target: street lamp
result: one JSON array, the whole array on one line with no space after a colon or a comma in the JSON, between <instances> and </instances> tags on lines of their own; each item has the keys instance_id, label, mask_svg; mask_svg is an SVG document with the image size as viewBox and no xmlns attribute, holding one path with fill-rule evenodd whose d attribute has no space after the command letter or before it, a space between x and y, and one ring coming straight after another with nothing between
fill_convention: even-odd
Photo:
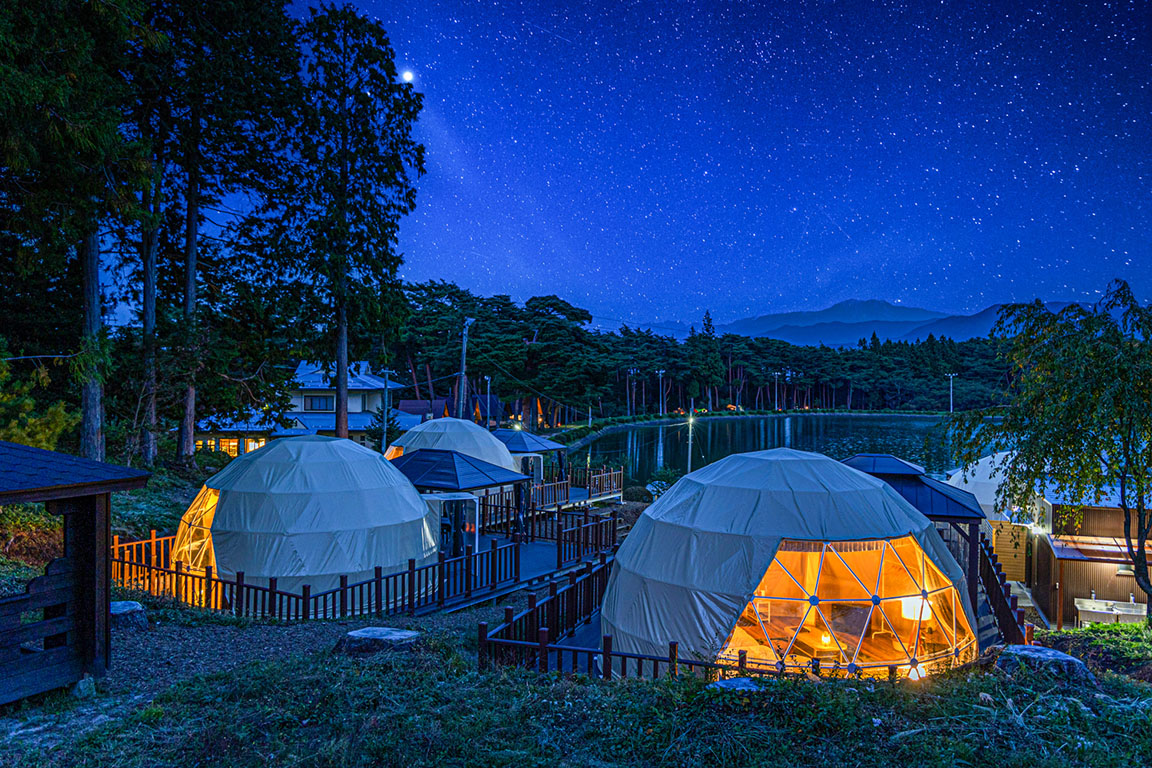
<instances>
[{"instance_id":1,"label":"street lamp","mask_svg":"<svg viewBox=\"0 0 1152 768\"><path fill-rule=\"evenodd\" d=\"M484 379L486 383L486 396L484 413L485 415L485 428L491 430L491 403L490 399L491 379L490 375L485 375Z\"/></svg>"},{"instance_id":2,"label":"street lamp","mask_svg":"<svg viewBox=\"0 0 1152 768\"><path fill-rule=\"evenodd\" d=\"M775 385L774 386L774 410L779 412L779 388L778 383L780 371L773 372Z\"/></svg>"},{"instance_id":3,"label":"street lamp","mask_svg":"<svg viewBox=\"0 0 1152 768\"><path fill-rule=\"evenodd\" d=\"M944 375L949 379L949 405L950 403L949 412L952 413L953 411L953 379L959 374L953 373L948 373Z\"/></svg>"},{"instance_id":4,"label":"street lamp","mask_svg":"<svg viewBox=\"0 0 1152 768\"><path fill-rule=\"evenodd\" d=\"M662 382L663 376L665 373L665 369L660 369L656 371L658 378L658 384L660 396L660 415L664 415L665 411L665 407L664 392Z\"/></svg>"}]
</instances>

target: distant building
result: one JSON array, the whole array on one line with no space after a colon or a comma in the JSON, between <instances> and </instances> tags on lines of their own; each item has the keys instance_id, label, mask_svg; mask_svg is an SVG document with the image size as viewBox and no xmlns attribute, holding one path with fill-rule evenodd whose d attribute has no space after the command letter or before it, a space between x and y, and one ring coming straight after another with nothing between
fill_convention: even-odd
<instances>
[{"instance_id":1,"label":"distant building","mask_svg":"<svg viewBox=\"0 0 1152 768\"><path fill-rule=\"evenodd\" d=\"M234 456L262 447L269 439L308 434L335 435L335 386L321 363L301 362L296 370L290 410L283 415L289 424L283 427L273 422L270 416L260 416L244 421L231 421L215 419L203 419L197 424L196 450L218 450ZM350 438L364 445L369 443L367 431L384 402L385 378L371 373L367 362L350 363L348 382L348 425ZM404 429L413 425L410 416L394 408L392 412ZM388 390L404 389L405 385L390 380L387 385Z\"/></svg>"}]
</instances>

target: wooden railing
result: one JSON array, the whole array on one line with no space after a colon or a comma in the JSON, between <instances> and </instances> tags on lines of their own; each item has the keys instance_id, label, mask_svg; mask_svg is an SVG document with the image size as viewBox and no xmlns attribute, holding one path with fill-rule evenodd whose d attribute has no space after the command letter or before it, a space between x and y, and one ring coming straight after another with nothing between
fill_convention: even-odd
<instances>
[{"instance_id":1,"label":"wooden railing","mask_svg":"<svg viewBox=\"0 0 1152 768\"><path fill-rule=\"evenodd\" d=\"M546 508L568 503L570 496L570 486L567 480L555 481L533 486L531 503L534 508Z\"/></svg>"},{"instance_id":2,"label":"wooden railing","mask_svg":"<svg viewBox=\"0 0 1152 768\"><path fill-rule=\"evenodd\" d=\"M608 516L598 515L593 517L586 509L581 517L576 518L575 524L560 530L557 540L556 554L557 558L556 565L558 570L571 563L580 561L587 555L606 551L615 547L618 527L618 519L614 512ZM565 517L571 518L575 515L558 515L558 521L563 522Z\"/></svg>"},{"instance_id":3,"label":"wooden railing","mask_svg":"<svg viewBox=\"0 0 1152 768\"><path fill-rule=\"evenodd\" d=\"M1005 643L1012 644L1032 644L1033 625L1025 622L1023 609L1018 608L1018 597L1012 594L1007 578L1000 565L998 558L986 536L981 532L980 541L980 576L997 624Z\"/></svg>"},{"instance_id":4,"label":"wooden railing","mask_svg":"<svg viewBox=\"0 0 1152 768\"><path fill-rule=\"evenodd\" d=\"M172 537L152 538L137 542L114 542L111 561L113 580L125 587L176 600L182 604L246 617L292 621L319 618L336 618L365 614L407 614L469 599L521 581L521 545L519 541L501 545L494 540L490 548L475 553L469 545L464 556L452 558L439 557L438 562L418 567L412 558L404 571L385 573L377 566L369 579L350 583L347 575L340 576L336 587L316 593L306 583L298 593L280 589L275 577L262 584L248 583L242 571L230 579L216 574L211 567L192 570L179 561L170 562ZM143 562L125 559L140 556Z\"/></svg>"},{"instance_id":5,"label":"wooden railing","mask_svg":"<svg viewBox=\"0 0 1152 768\"><path fill-rule=\"evenodd\" d=\"M571 469L569 480L571 487L577 487L587 489L590 498L614 494L622 491L623 485L623 470L582 468L578 467Z\"/></svg>"}]
</instances>

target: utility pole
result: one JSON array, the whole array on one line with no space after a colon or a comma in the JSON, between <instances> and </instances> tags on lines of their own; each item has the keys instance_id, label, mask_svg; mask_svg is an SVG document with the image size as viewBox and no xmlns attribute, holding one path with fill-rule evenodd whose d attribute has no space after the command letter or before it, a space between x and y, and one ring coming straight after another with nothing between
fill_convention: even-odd
<instances>
[{"instance_id":1,"label":"utility pole","mask_svg":"<svg viewBox=\"0 0 1152 768\"><path fill-rule=\"evenodd\" d=\"M491 431L491 403L490 399L491 381L490 375L485 375L484 377L486 384L486 396L484 412L485 422L485 428Z\"/></svg>"},{"instance_id":2,"label":"utility pole","mask_svg":"<svg viewBox=\"0 0 1152 768\"><path fill-rule=\"evenodd\" d=\"M780 371L773 372L775 384L774 389L775 393L774 398L774 410L779 412L779 388L778 383Z\"/></svg>"},{"instance_id":3,"label":"utility pole","mask_svg":"<svg viewBox=\"0 0 1152 768\"><path fill-rule=\"evenodd\" d=\"M665 399L663 386L662 382L665 371L663 368L656 371L658 378L658 382L660 398L659 403L659 414L664 416L665 410Z\"/></svg>"},{"instance_id":4,"label":"utility pole","mask_svg":"<svg viewBox=\"0 0 1152 768\"><path fill-rule=\"evenodd\" d=\"M390 401L390 376L396 372L386 368L383 372L385 383L383 399L383 426L381 440L381 451L386 453L388 448L388 428L390 417L391 408Z\"/></svg>"},{"instance_id":5,"label":"utility pole","mask_svg":"<svg viewBox=\"0 0 1152 768\"><path fill-rule=\"evenodd\" d=\"M690 410L688 418L688 430L687 473L690 474L692 470L693 446L693 431L695 418L694 413L694 398L690 398Z\"/></svg>"},{"instance_id":6,"label":"utility pole","mask_svg":"<svg viewBox=\"0 0 1152 768\"><path fill-rule=\"evenodd\" d=\"M634 377L639 374L639 369L635 368L630 368L628 371L629 376L627 384L627 392L630 412L629 416L636 416L635 391L634 393L635 384Z\"/></svg>"},{"instance_id":7,"label":"utility pole","mask_svg":"<svg viewBox=\"0 0 1152 768\"><path fill-rule=\"evenodd\" d=\"M948 373L944 375L949 379L949 412L952 413L953 411L953 379L959 374L953 373Z\"/></svg>"},{"instance_id":8,"label":"utility pole","mask_svg":"<svg viewBox=\"0 0 1152 768\"><path fill-rule=\"evenodd\" d=\"M466 408L465 402L467 386L466 369L466 355L468 340L468 334L470 326L475 322L475 318L465 318L463 326L463 333L461 359L459 378L459 399L457 417L463 419Z\"/></svg>"}]
</instances>

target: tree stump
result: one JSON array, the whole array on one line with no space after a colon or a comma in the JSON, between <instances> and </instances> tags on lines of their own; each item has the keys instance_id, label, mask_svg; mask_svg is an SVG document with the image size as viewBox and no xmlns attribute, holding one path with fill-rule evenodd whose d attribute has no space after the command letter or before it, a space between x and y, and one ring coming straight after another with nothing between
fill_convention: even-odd
<instances>
[{"instance_id":1,"label":"tree stump","mask_svg":"<svg viewBox=\"0 0 1152 768\"><path fill-rule=\"evenodd\" d=\"M336 643L335 651L353 655L366 655L388 650L396 650L409 648L417 641L421 633L414 631L383 627L367 627L349 632Z\"/></svg>"},{"instance_id":2,"label":"tree stump","mask_svg":"<svg viewBox=\"0 0 1152 768\"><path fill-rule=\"evenodd\" d=\"M111 626L132 630L146 630L148 626L147 614L145 609L138 601L112 601L110 605Z\"/></svg>"}]
</instances>

